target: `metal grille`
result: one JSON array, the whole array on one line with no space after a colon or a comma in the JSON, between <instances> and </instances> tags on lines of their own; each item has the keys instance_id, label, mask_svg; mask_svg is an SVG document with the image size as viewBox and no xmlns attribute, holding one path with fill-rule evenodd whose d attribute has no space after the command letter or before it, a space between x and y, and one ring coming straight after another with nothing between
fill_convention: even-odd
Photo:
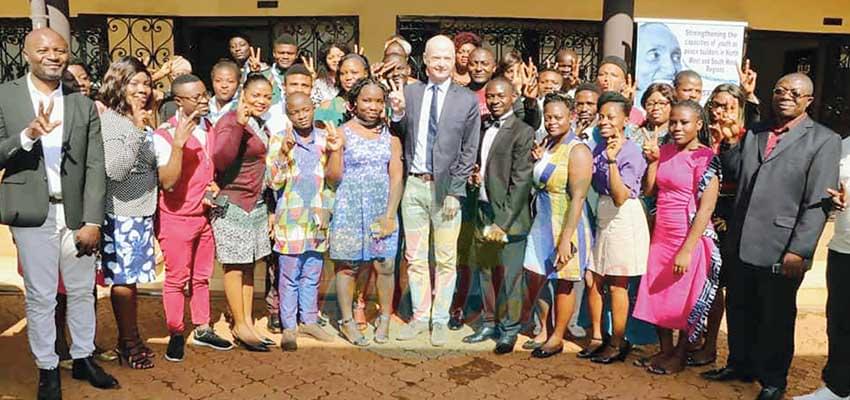
<instances>
[{"instance_id":1,"label":"metal grille","mask_svg":"<svg viewBox=\"0 0 850 400\"><path fill-rule=\"evenodd\" d=\"M108 40L104 18L93 16L81 16L71 19L72 32L71 51L73 56L82 60L89 68L94 82L99 81L109 64L109 59L104 51L108 45ZM0 20L0 83L16 79L27 73L28 67L23 55L25 37L31 31L32 25L29 18L5 18Z\"/></svg>"},{"instance_id":2,"label":"metal grille","mask_svg":"<svg viewBox=\"0 0 850 400\"><path fill-rule=\"evenodd\" d=\"M278 35L289 34L295 37L301 55L315 57L324 44L339 42L352 46L358 42L359 32L358 18L351 16L341 16L337 17L320 17L302 18L298 17L286 18L274 18L271 31L273 35L272 42Z\"/></svg>"},{"instance_id":3,"label":"metal grille","mask_svg":"<svg viewBox=\"0 0 850 400\"><path fill-rule=\"evenodd\" d=\"M485 46L493 50L498 60L505 53L516 48L526 59L530 58L539 65L546 60L554 60L556 53L562 49L569 48L577 52L581 58L581 78L586 79L595 76L599 55L599 46L601 27L600 22L552 20L496 18L400 16L399 16L397 20L397 32L411 43L412 49L411 63L421 79L425 77L422 65L422 55L427 40L437 34L445 34L451 36L459 32L466 31L475 33L481 37Z\"/></svg>"}]
</instances>

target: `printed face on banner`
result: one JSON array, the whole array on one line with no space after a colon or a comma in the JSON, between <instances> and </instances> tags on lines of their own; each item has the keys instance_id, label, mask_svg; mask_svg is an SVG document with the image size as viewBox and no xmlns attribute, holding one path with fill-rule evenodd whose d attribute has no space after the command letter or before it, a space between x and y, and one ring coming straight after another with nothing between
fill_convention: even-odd
<instances>
[{"instance_id":1,"label":"printed face on banner","mask_svg":"<svg viewBox=\"0 0 850 400\"><path fill-rule=\"evenodd\" d=\"M635 69L637 84L637 92L635 96L635 106L640 108L640 99L648 86L656 82L673 83L673 79L678 72L685 70L693 70L701 76L703 81L702 103L717 85L724 83L738 83L737 67L743 58L743 41L745 24L737 22L728 22L640 19L638 21Z\"/></svg>"}]
</instances>

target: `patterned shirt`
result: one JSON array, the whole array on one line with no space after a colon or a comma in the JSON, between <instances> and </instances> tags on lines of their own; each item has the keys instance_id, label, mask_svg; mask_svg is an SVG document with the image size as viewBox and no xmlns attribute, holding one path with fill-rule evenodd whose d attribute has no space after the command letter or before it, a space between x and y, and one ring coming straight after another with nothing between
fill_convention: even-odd
<instances>
[{"instance_id":1,"label":"patterned shirt","mask_svg":"<svg viewBox=\"0 0 850 400\"><path fill-rule=\"evenodd\" d=\"M333 208L334 192L325 184L326 146L326 131L314 128L309 138L304 138L295 133L296 143L287 155L281 154L281 148L286 140L286 131L272 133L267 158L267 184L274 191L277 202L275 216L276 223L274 229L275 242L274 250L281 254L301 254L308 251L324 252L327 248L327 229L320 229L321 215L328 215Z\"/></svg>"}]
</instances>

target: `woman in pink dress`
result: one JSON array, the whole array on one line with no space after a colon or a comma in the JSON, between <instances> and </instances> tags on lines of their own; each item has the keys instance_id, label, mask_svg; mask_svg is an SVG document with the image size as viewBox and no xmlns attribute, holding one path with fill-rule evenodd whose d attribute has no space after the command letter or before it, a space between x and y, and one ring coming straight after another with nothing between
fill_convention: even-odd
<instances>
[{"instance_id":1,"label":"woman in pink dress","mask_svg":"<svg viewBox=\"0 0 850 400\"><path fill-rule=\"evenodd\" d=\"M715 242L716 236L710 221L718 197L720 176L720 165L711 148L699 142L698 135L704 124L700 105L692 101L683 101L675 105L671 111L669 131L674 142L657 147L657 137L646 137L645 154L650 164L645 179L645 194L650 195L657 194L657 213L649 253L647 271L642 279L633 316L657 326L662 351L647 359L641 361L651 373L664 374L679 372L685 368L689 344L697 341L706 327L707 317L719 282L720 254ZM677 345L673 345L673 330L679 330Z\"/></svg>"}]
</instances>

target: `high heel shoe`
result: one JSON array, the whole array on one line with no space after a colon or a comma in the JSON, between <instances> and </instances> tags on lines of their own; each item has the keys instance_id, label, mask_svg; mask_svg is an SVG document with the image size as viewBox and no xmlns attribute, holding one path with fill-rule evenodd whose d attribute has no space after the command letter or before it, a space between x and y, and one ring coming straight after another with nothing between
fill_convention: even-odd
<instances>
[{"instance_id":1,"label":"high heel shoe","mask_svg":"<svg viewBox=\"0 0 850 400\"><path fill-rule=\"evenodd\" d=\"M126 342L122 345L120 345L115 350L118 356L118 360L119 366L123 366L126 363L129 368L134 369L149 369L154 367L154 364L151 358L144 353L143 346L138 342Z\"/></svg>"},{"instance_id":2,"label":"high heel shoe","mask_svg":"<svg viewBox=\"0 0 850 400\"><path fill-rule=\"evenodd\" d=\"M614 362L624 362L631 349L629 346L621 346L617 347L610 344L606 346L609 348L614 348L618 350L614 355L605 356L598 354L590 359L592 362L600 364L610 364Z\"/></svg>"},{"instance_id":3,"label":"high heel shoe","mask_svg":"<svg viewBox=\"0 0 850 400\"><path fill-rule=\"evenodd\" d=\"M269 348L263 343L257 344L252 344L245 342L239 338L234 336L234 342L239 346L249 351L254 352L270 352Z\"/></svg>"}]
</instances>

